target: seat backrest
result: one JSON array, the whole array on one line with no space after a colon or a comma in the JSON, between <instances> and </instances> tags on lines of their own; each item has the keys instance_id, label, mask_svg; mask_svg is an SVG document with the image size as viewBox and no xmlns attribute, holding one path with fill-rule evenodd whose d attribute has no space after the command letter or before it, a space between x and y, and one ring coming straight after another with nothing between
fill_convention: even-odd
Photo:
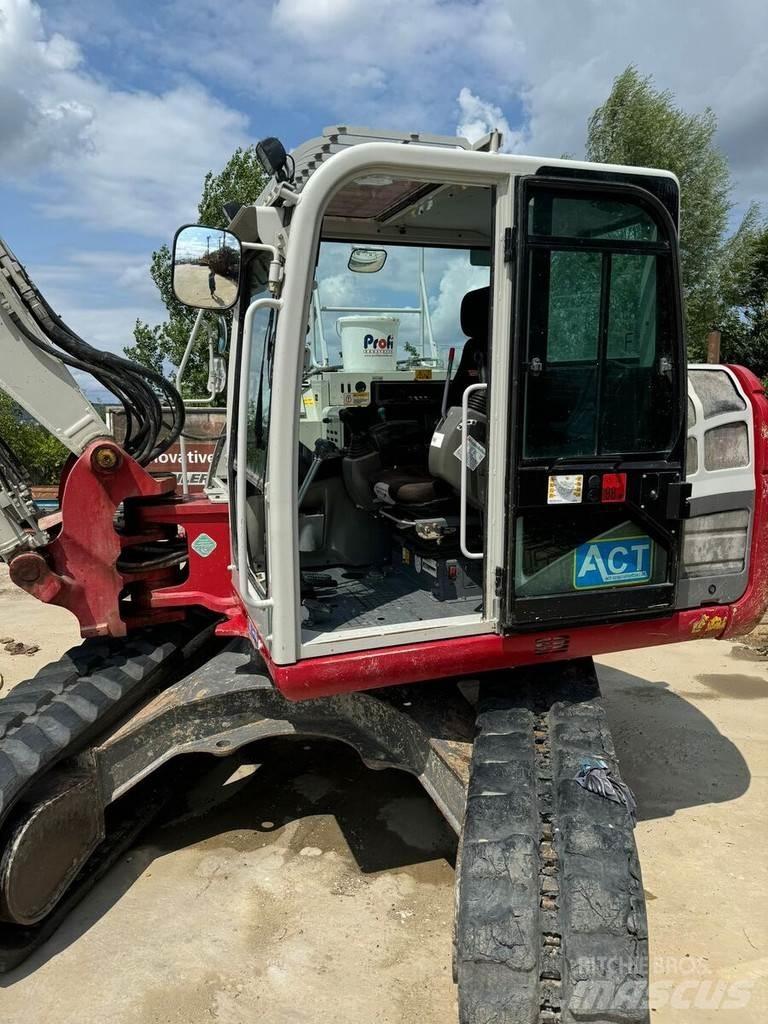
<instances>
[{"instance_id":1,"label":"seat backrest","mask_svg":"<svg viewBox=\"0 0 768 1024\"><path fill-rule=\"evenodd\" d=\"M457 369L449 391L449 406L460 404L463 392L470 385L484 381L489 339L490 288L486 286L467 293L462 300L460 316L461 327L468 340L464 344Z\"/></svg>"}]
</instances>

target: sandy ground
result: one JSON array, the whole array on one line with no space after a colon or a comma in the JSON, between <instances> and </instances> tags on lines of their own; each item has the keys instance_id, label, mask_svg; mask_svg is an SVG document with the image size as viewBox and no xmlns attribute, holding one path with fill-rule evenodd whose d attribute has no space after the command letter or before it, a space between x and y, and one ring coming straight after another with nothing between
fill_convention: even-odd
<instances>
[{"instance_id":1,"label":"sandy ground","mask_svg":"<svg viewBox=\"0 0 768 1024\"><path fill-rule=\"evenodd\" d=\"M366 771L351 752L333 745L271 742L258 749L258 767L222 762L151 829L30 962L0 981L0 1020L8 1024L238 1024L258 1020L273 1024L333 1021L337 1024L445 1024L457 1019L450 958L455 838L415 782L401 773ZM768 1020L768 859L765 828L768 794L768 661L743 646L703 641L600 659L600 674L625 778L637 794L640 816L637 831L647 895L652 949L653 1023L674 1024ZM0 634L42 646L35 657L0 655L6 689L78 639L68 615L21 596L0 576ZM729 999L748 1003L747 1013L725 1009Z\"/></svg>"},{"instance_id":2,"label":"sandy ground","mask_svg":"<svg viewBox=\"0 0 768 1024\"><path fill-rule=\"evenodd\" d=\"M190 304L207 308L228 307L235 301L237 290L236 283L219 274L215 275L216 285L214 295L210 293L208 281L209 268L191 264L177 266L174 271L174 285L178 294L183 295Z\"/></svg>"}]
</instances>

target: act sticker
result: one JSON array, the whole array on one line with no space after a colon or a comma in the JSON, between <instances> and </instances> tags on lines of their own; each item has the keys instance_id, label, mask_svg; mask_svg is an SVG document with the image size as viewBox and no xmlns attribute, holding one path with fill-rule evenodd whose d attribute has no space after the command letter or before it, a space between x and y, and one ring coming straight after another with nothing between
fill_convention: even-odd
<instances>
[{"instance_id":1,"label":"act sticker","mask_svg":"<svg viewBox=\"0 0 768 1024\"><path fill-rule=\"evenodd\" d=\"M467 463L469 470L474 471L481 464L486 455L486 448L472 437L468 435L467 440ZM453 454L461 463L462 459L462 448L460 445Z\"/></svg>"},{"instance_id":2,"label":"act sticker","mask_svg":"<svg viewBox=\"0 0 768 1024\"><path fill-rule=\"evenodd\" d=\"M581 503L583 494L583 475L554 475L548 477L548 489L547 504L560 504Z\"/></svg>"},{"instance_id":3,"label":"act sticker","mask_svg":"<svg viewBox=\"0 0 768 1024\"><path fill-rule=\"evenodd\" d=\"M643 536L624 538L615 538L607 540L596 540L580 546L575 550L574 567L574 588L583 589L648 582L651 576L652 558L652 542L650 537Z\"/></svg>"},{"instance_id":4,"label":"act sticker","mask_svg":"<svg viewBox=\"0 0 768 1024\"><path fill-rule=\"evenodd\" d=\"M197 536L191 545L192 550L196 552L200 557L206 558L213 553L217 546L215 540L207 534L203 532Z\"/></svg>"},{"instance_id":5,"label":"act sticker","mask_svg":"<svg viewBox=\"0 0 768 1024\"><path fill-rule=\"evenodd\" d=\"M414 378L416 380L432 380L432 369L428 368L416 368Z\"/></svg>"}]
</instances>

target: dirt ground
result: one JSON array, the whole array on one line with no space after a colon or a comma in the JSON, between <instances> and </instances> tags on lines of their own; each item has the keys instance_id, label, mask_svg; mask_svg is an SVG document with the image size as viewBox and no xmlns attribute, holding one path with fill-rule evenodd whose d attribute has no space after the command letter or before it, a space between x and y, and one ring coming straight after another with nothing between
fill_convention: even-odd
<instances>
[{"instance_id":1,"label":"dirt ground","mask_svg":"<svg viewBox=\"0 0 768 1024\"><path fill-rule=\"evenodd\" d=\"M415 781L396 772L368 772L349 750L324 743L271 742L259 748L257 766L225 761L192 788L90 894L42 950L13 974L0 979L0 1019L6 1024L242 1024L255 1020L278 1024L448 1024L457 1018L450 960L455 838ZM649 905L653 1024L677 1024L768 1020L768 858L765 827L768 798L768 660L744 645L699 641L673 648L657 648L600 659L600 675L623 771L640 804L637 833ZM78 640L68 613L27 600L0 575L0 635L42 647L34 656L0 654L5 690Z\"/></svg>"},{"instance_id":2,"label":"dirt ground","mask_svg":"<svg viewBox=\"0 0 768 1024\"><path fill-rule=\"evenodd\" d=\"M177 293L183 296L188 303L208 308L215 308L215 304L223 307L228 307L235 301L237 290L236 283L221 275L215 273L215 291L211 294L208 281L209 272L207 267L192 264L176 266L174 273L174 282Z\"/></svg>"}]
</instances>

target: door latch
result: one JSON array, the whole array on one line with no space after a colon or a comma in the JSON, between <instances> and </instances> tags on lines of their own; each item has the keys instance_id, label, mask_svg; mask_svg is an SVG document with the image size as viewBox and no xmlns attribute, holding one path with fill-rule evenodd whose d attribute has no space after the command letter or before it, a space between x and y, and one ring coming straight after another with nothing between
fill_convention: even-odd
<instances>
[{"instance_id":1,"label":"door latch","mask_svg":"<svg viewBox=\"0 0 768 1024\"><path fill-rule=\"evenodd\" d=\"M692 491L692 484L684 481L668 483L666 495L666 515L667 519L681 519L690 518L691 512L690 502Z\"/></svg>"},{"instance_id":2,"label":"door latch","mask_svg":"<svg viewBox=\"0 0 768 1024\"><path fill-rule=\"evenodd\" d=\"M509 263L513 261L515 257L516 239L515 229L512 227L506 227L504 233L504 262Z\"/></svg>"}]
</instances>

